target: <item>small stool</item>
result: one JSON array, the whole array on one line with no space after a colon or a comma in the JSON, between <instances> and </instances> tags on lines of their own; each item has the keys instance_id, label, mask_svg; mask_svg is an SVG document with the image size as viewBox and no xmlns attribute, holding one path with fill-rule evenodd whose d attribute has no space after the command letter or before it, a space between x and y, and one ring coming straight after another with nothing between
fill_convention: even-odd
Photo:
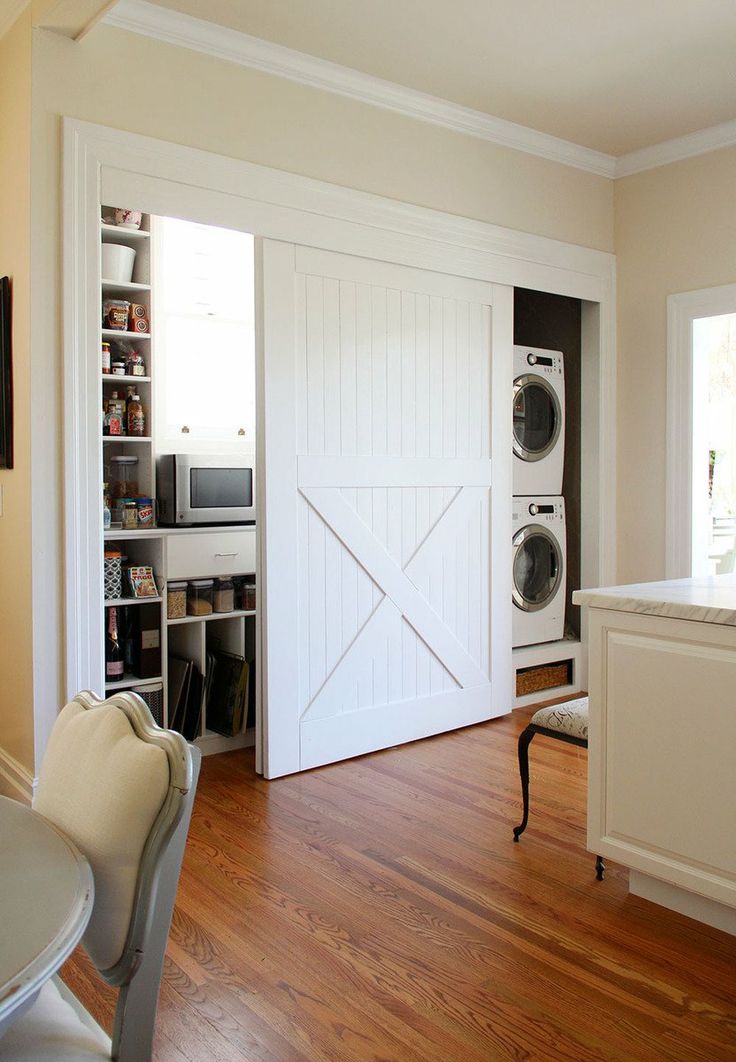
<instances>
[{"instance_id":1,"label":"small stool","mask_svg":"<svg viewBox=\"0 0 736 1062\"><path fill-rule=\"evenodd\" d=\"M529 724L520 735L518 745L518 753L523 802L523 818L521 824L513 828L514 841L518 842L528 823L529 801L529 773L528 750L530 742L537 733L588 749L588 697L583 697L574 700L540 709L533 716ZM597 880L604 880L605 865L601 857L597 855L595 866Z\"/></svg>"}]
</instances>

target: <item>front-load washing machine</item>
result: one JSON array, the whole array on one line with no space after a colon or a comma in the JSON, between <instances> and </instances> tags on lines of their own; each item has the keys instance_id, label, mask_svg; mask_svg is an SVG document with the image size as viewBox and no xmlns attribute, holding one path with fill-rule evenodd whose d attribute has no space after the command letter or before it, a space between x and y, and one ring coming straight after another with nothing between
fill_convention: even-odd
<instances>
[{"instance_id":1,"label":"front-load washing machine","mask_svg":"<svg viewBox=\"0 0 736 1062\"><path fill-rule=\"evenodd\" d=\"M561 495L562 489L564 454L565 391L563 356L561 352L532 347L514 346L513 424L513 494L519 496L542 495Z\"/></svg>"},{"instance_id":2,"label":"front-load washing machine","mask_svg":"<svg viewBox=\"0 0 736 1062\"><path fill-rule=\"evenodd\" d=\"M512 645L516 647L562 639L564 632L566 588L566 531L564 501L561 497L537 496L514 497L512 513L512 596L513 600Z\"/></svg>"}]
</instances>

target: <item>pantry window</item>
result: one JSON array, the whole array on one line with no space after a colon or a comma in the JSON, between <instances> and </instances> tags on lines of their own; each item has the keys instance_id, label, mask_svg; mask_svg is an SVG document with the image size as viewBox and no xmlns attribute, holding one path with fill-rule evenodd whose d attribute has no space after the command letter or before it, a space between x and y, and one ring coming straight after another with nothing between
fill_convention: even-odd
<instances>
[{"instance_id":1,"label":"pantry window","mask_svg":"<svg viewBox=\"0 0 736 1062\"><path fill-rule=\"evenodd\" d=\"M157 452L209 451L227 449L253 452L255 443L254 238L250 234L169 218L158 218L155 228L154 290L154 335L158 398L155 431Z\"/></svg>"}]
</instances>

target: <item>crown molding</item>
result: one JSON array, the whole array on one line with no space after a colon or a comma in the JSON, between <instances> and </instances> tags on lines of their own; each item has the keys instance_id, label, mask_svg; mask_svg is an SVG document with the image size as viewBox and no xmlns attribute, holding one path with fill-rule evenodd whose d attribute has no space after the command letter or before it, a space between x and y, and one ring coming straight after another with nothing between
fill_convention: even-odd
<instances>
[{"instance_id":1,"label":"crown molding","mask_svg":"<svg viewBox=\"0 0 736 1062\"><path fill-rule=\"evenodd\" d=\"M609 178L614 177L616 161L614 157L488 114L285 47L141 0L120 0L102 20L105 24L199 52L269 74L286 78L308 86L340 95L415 119Z\"/></svg>"},{"instance_id":2,"label":"crown molding","mask_svg":"<svg viewBox=\"0 0 736 1062\"><path fill-rule=\"evenodd\" d=\"M102 20L105 24L315 88L365 103L398 114L611 179L627 176L736 144L736 121L729 122L616 157L341 65L142 0L119 0Z\"/></svg>"},{"instance_id":3,"label":"crown molding","mask_svg":"<svg viewBox=\"0 0 736 1062\"><path fill-rule=\"evenodd\" d=\"M10 30L27 6L30 0L9 0L3 7L3 12L0 18L0 39Z\"/></svg>"},{"instance_id":4,"label":"crown molding","mask_svg":"<svg viewBox=\"0 0 736 1062\"><path fill-rule=\"evenodd\" d=\"M699 155L736 145L736 119L691 134L659 143L618 157L616 161L615 178L624 177Z\"/></svg>"}]
</instances>

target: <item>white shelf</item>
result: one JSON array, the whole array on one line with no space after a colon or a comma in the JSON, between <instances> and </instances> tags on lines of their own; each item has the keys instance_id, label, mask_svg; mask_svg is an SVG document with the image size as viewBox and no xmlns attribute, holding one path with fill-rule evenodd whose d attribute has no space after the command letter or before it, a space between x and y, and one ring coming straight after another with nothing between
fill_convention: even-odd
<instances>
[{"instance_id":1,"label":"white shelf","mask_svg":"<svg viewBox=\"0 0 736 1062\"><path fill-rule=\"evenodd\" d=\"M104 339L109 339L151 340L151 333L143 333L117 329L101 328L101 334Z\"/></svg>"},{"instance_id":2,"label":"white shelf","mask_svg":"<svg viewBox=\"0 0 736 1062\"><path fill-rule=\"evenodd\" d=\"M116 375L111 373L101 373L101 376L103 384L108 383L114 384L123 383L151 383L151 376Z\"/></svg>"},{"instance_id":3,"label":"white shelf","mask_svg":"<svg viewBox=\"0 0 736 1062\"><path fill-rule=\"evenodd\" d=\"M123 291L135 293L139 292L144 293L151 291L151 285L132 281L128 282L118 282L108 279L101 279L101 287L103 292L112 290L119 291Z\"/></svg>"},{"instance_id":4,"label":"white shelf","mask_svg":"<svg viewBox=\"0 0 736 1062\"><path fill-rule=\"evenodd\" d=\"M158 595L157 596L141 597L132 597L109 599L104 600L105 607L119 607L152 603L160 603L164 599Z\"/></svg>"},{"instance_id":5,"label":"white shelf","mask_svg":"<svg viewBox=\"0 0 736 1062\"><path fill-rule=\"evenodd\" d=\"M161 530L153 528L147 529L110 529L104 531L104 541L124 539L151 539L163 537Z\"/></svg>"},{"instance_id":6,"label":"white shelf","mask_svg":"<svg viewBox=\"0 0 736 1062\"><path fill-rule=\"evenodd\" d=\"M162 676L155 676L147 678L141 678L127 674L122 679L114 682L105 682L105 691L126 689L134 686L145 685L163 682Z\"/></svg>"},{"instance_id":7,"label":"white shelf","mask_svg":"<svg viewBox=\"0 0 736 1062\"><path fill-rule=\"evenodd\" d=\"M101 437L103 438L103 443L148 443L152 442L152 437L148 436L111 435Z\"/></svg>"},{"instance_id":8,"label":"white shelf","mask_svg":"<svg viewBox=\"0 0 736 1062\"><path fill-rule=\"evenodd\" d=\"M232 618L241 617L250 617L256 615L256 610L233 610L228 612L216 612L199 616L191 615L175 619L167 619L167 626L180 625L188 623L205 622Z\"/></svg>"},{"instance_id":9,"label":"white shelf","mask_svg":"<svg viewBox=\"0 0 736 1062\"><path fill-rule=\"evenodd\" d=\"M100 227L103 238L103 242L125 242L129 240L141 240L150 239L150 232L146 230L129 228L112 224L101 222ZM114 239L105 240L104 236L115 237Z\"/></svg>"},{"instance_id":10,"label":"white shelf","mask_svg":"<svg viewBox=\"0 0 736 1062\"><path fill-rule=\"evenodd\" d=\"M204 755L228 752L255 746L255 728L249 728L231 738L206 729L203 734L196 738L195 742Z\"/></svg>"}]
</instances>

